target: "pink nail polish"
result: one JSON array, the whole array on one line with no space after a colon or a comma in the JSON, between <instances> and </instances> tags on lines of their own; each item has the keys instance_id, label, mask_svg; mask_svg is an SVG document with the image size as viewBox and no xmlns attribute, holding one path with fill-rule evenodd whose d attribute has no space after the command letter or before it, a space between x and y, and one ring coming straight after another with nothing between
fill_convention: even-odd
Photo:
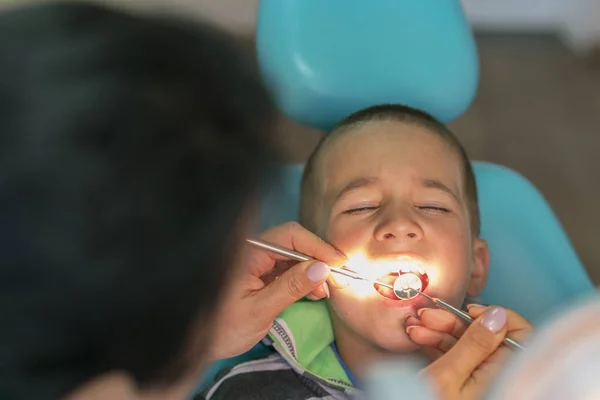
<instances>
[{"instance_id":1,"label":"pink nail polish","mask_svg":"<svg viewBox=\"0 0 600 400\"><path fill-rule=\"evenodd\" d=\"M421 318L423 313L427 310L431 309L429 308L422 308L418 310L417 309L417 313L419 317L420 318Z\"/></svg>"},{"instance_id":2,"label":"pink nail polish","mask_svg":"<svg viewBox=\"0 0 600 400\"><path fill-rule=\"evenodd\" d=\"M503 329L506 324L507 320L507 315L505 309L501 307L494 307L486 311L481 320L481 324L487 329L493 333L497 333Z\"/></svg>"},{"instance_id":3,"label":"pink nail polish","mask_svg":"<svg viewBox=\"0 0 600 400\"><path fill-rule=\"evenodd\" d=\"M317 282L321 281L330 275L330 267L326 264L322 262L315 262L309 266L306 272L307 274L307 278L312 282Z\"/></svg>"},{"instance_id":4,"label":"pink nail polish","mask_svg":"<svg viewBox=\"0 0 600 400\"><path fill-rule=\"evenodd\" d=\"M466 306L468 310L469 308L469 310L473 307L486 307L484 306L479 304L473 303L471 304L467 304Z\"/></svg>"},{"instance_id":5,"label":"pink nail polish","mask_svg":"<svg viewBox=\"0 0 600 400\"><path fill-rule=\"evenodd\" d=\"M326 294L326 297L329 298L330 298L330 290L328 286L327 282L324 282L322 285L323 288Z\"/></svg>"},{"instance_id":6,"label":"pink nail polish","mask_svg":"<svg viewBox=\"0 0 600 400\"><path fill-rule=\"evenodd\" d=\"M413 325L409 326L408 325L405 329L408 335L409 333L410 335L410 331L415 328L417 328L417 326Z\"/></svg>"},{"instance_id":7,"label":"pink nail polish","mask_svg":"<svg viewBox=\"0 0 600 400\"><path fill-rule=\"evenodd\" d=\"M344 258L344 259L348 260L348 258L344 253L339 250L336 250L337 254Z\"/></svg>"}]
</instances>

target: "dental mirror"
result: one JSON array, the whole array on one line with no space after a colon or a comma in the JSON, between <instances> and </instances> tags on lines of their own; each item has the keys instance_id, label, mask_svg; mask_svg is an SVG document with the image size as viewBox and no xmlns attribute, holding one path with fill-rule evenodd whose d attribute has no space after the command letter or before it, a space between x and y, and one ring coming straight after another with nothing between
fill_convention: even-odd
<instances>
[{"instance_id":1,"label":"dental mirror","mask_svg":"<svg viewBox=\"0 0 600 400\"><path fill-rule=\"evenodd\" d=\"M394 289L394 293L399 299L404 300L409 300L417 296L422 289L422 281L416 274L412 273L407 273L399 276L394 283L393 287Z\"/></svg>"}]
</instances>

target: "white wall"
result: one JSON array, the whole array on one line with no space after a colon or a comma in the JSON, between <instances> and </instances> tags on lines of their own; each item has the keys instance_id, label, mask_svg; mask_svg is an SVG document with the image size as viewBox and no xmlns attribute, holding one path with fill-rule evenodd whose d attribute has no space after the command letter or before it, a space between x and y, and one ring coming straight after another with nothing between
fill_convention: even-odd
<instances>
[{"instance_id":1,"label":"white wall","mask_svg":"<svg viewBox=\"0 0 600 400\"><path fill-rule=\"evenodd\" d=\"M570 0L574 4L565 8L564 15L563 38L568 46L577 52L585 52L595 45L600 45L600 0Z\"/></svg>"},{"instance_id":2,"label":"white wall","mask_svg":"<svg viewBox=\"0 0 600 400\"><path fill-rule=\"evenodd\" d=\"M462 5L469 20L474 29L480 31L509 32L528 32L553 31L559 34L566 44L576 52L584 52L594 45L600 43L600 0L461 0Z\"/></svg>"},{"instance_id":3,"label":"white wall","mask_svg":"<svg viewBox=\"0 0 600 400\"><path fill-rule=\"evenodd\" d=\"M578 1L576 0L461 0L461 3L470 22L473 27L478 30L505 31L536 31L554 29L562 23L562 15L565 2Z\"/></svg>"}]
</instances>

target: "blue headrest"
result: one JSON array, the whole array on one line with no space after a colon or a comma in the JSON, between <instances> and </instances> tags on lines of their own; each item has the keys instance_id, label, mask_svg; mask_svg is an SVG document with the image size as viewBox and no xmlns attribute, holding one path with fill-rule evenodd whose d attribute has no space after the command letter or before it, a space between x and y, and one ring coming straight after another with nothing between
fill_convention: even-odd
<instances>
[{"instance_id":1,"label":"blue headrest","mask_svg":"<svg viewBox=\"0 0 600 400\"><path fill-rule=\"evenodd\" d=\"M445 123L462 114L469 106L475 94L478 81L478 62L474 42L459 0L262 0L259 5L257 33L257 46L260 68L282 111L294 120L307 125L327 130L349 114L372 105L387 103L405 104L427 111Z\"/></svg>"},{"instance_id":2,"label":"blue headrest","mask_svg":"<svg viewBox=\"0 0 600 400\"><path fill-rule=\"evenodd\" d=\"M303 124L326 130L353 112L377 104L392 103L405 104L428 112L446 123L463 113L471 103L477 88L478 66L474 42L458 0L261 0L259 7L257 38L259 65L280 109L289 117ZM533 322L538 322L568 301L591 292L593 286L549 205L531 183L514 171L493 164L474 163L479 193L483 236L488 242L492 258L488 283L481 299L486 303L503 305L516 310ZM262 204L261 230L298 217L302 165L284 165L282 179L265 197ZM211 378L219 367L258 357L268 350L259 345L247 354L215 364L203 384Z\"/></svg>"},{"instance_id":3,"label":"blue headrest","mask_svg":"<svg viewBox=\"0 0 600 400\"><path fill-rule=\"evenodd\" d=\"M259 7L257 41L259 62L263 75L273 91L278 105L290 117L317 128L328 128L354 111L376 104L401 103L427 111L443 121L449 121L467 109L476 91L478 66L473 39L458 0L262 0ZM540 320L546 306L557 306L564 299L578 295L579 291L593 288L567 238L545 200L528 181L512 171L495 165L476 163L475 168L480 191L483 236L489 240L492 256L492 265L484 300L516 309L532 320ZM270 207L269 224L295 218L299 194L299 166L290 166L286 172L288 180L281 183L276 202Z\"/></svg>"},{"instance_id":4,"label":"blue headrest","mask_svg":"<svg viewBox=\"0 0 600 400\"><path fill-rule=\"evenodd\" d=\"M491 262L487 286L482 295L482 301L487 304L498 304L514 309L533 322L540 322L568 301L590 293L593 287L582 265L556 217L543 197L528 180L510 169L489 163L473 162L477 181L482 228L482 237L487 240L491 255ZM265 194L261 216L262 230L280 223L298 218L299 190L303 166L297 164L283 166L282 181L270 192Z\"/></svg>"}]
</instances>

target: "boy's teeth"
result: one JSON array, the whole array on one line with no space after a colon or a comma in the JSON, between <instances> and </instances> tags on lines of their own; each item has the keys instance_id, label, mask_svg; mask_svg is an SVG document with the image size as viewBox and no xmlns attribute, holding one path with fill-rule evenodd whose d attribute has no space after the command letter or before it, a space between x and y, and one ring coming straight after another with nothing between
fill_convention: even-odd
<instances>
[{"instance_id":1,"label":"boy's teeth","mask_svg":"<svg viewBox=\"0 0 600 400\"><path fill-rule=\"evenodd\" d=\"M402 273L417 272L421 274L424 274L425 272L424 268L422 266L412 263L408 263L406 264L402 264L399 269L399 273Z\"/></svg>"}]
</instances>

